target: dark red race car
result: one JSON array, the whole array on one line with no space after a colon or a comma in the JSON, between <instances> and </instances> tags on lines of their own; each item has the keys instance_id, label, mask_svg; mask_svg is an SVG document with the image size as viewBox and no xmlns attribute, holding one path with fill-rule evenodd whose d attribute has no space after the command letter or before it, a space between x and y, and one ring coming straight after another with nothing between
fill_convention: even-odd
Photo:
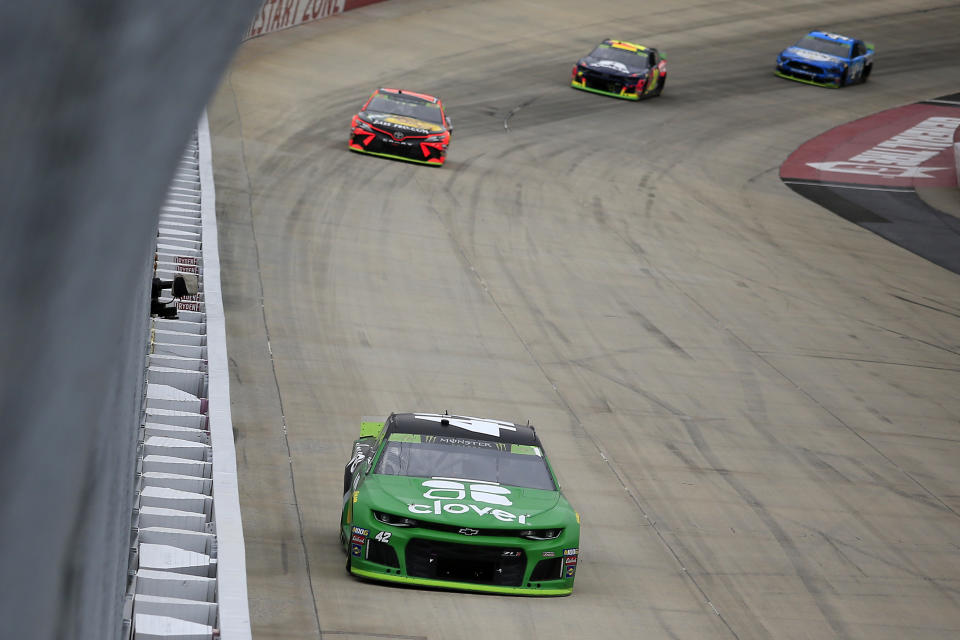
<instances>
[{"instance_id":1,"label":"dark red race car","mask_svg":"<svg viewBox=\"0 0 960 640\"><path fill-rule=\"evenodd\" d=\"M441 101L433 96L389 88L380 88L371 95L358 114L352 118L349 148L358 152L432 165L443 165L452 130L452 122L445 114Z\"/></svg>"}]
</instances>

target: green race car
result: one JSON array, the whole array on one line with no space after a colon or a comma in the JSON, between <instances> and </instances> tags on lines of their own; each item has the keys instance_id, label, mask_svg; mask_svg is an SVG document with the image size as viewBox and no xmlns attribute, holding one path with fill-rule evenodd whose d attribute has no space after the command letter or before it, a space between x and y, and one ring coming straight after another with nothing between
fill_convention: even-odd
<instances>
[{"instance_id":1,"label":"green race car","mask_svg":"<svg viewBox=\"0 0 960 640\"><path fill-rule=\"evenodd\" d=\"M345 470L340 539L347 556L347 571L361 578L428 587L521 595L568 595L572 590L578 561L580 519L561 492L533 426L454 415L402 413L390 415L385 422L364 421Z\"/></svg>"}]
</instances>

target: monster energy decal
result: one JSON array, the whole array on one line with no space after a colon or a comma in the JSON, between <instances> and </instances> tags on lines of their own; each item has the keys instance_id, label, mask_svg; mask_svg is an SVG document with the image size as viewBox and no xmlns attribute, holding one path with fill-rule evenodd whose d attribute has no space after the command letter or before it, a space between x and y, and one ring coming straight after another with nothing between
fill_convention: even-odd
<instances>
[{"instance_id":1,"label":"monster energy decal","mask_svg":"<svg viewBox=\"0 0 960 640\"><path fill-rule=\"evenodd\" d=\"M393 442L438 444L452 446L467 447L503 451L509 451L510 453L543 456L539 447L528 445L509 444L501 442L485 441L457 437L413 434L395 433L390 435L389 440Z\"/></svg>"}]
</instances>

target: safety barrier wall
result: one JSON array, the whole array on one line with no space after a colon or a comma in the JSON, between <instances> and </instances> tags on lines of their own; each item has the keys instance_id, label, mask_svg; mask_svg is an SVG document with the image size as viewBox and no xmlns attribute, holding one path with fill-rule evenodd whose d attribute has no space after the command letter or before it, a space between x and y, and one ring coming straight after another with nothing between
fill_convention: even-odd
<instances>
[{"instance_id":1,"label":"safety barrier wall","mask_svg":"<svg viewBox=\"0 0 960 640\"><path fill-rule=\"evenodd\" d=\"M124 636L136 640L211 640L215 638L246 640L251 637L246 587L244 551L229 397L224 318L221 298L213 179L208 124L203 117L181 160L160 213L153 275L161 281L159 302L176 312L176 317L153 317L150 324L144 411L140 425L129 581L124 617ZM181 274L197 276L198 293L174 299L168 285Z\"/></svg>"},{"instance_id":2,"label":"safety barrier wall","mask_svg":"<svg viewBox=\"0 0 960 640\"><path fill-rule=\"evenodd\" d=\"M257 14L246 33L245 40L291 27L339 14L357 8L384 0L265 0L260 10Z\"/></svg>"},{"instance_id":3,"label":"safety barrier wall","mask_svg":"<svg viewBox=\"0 0 960 640\"><path fill-rule=\"evenodd\" d=\"M113 0L17 0L0 3L0 29L5 55L0 56L0 128L4 132L0 153L0 274L7 311L0 319L0 637L21 640L118 640L121 636L131 545L131 523L139 420L145 411L146 348L150 319L150 283L159 209L184 144L262 0L184 3Z\"/></svg>"},{"instance_id":4,"label":"safety barrier wall","mask_svg":"<svg viewBox=\"0 0 960 640\"><path fill-rule=\"evenodd\" d=\"M246 640L251 637L241 514L230 408L225 326L221 293L213 176L208 124L204 115L182 159L161 209L154 275L167 282L180 273L197 274L201 290L197 295L168 303L177 307L177 319L151 318L144 406L139 439L128 591L124 613L124 637L136 640ZM334 15L383 0L266 0L244 36L244 40ZM160 300L172 300L169 288Z\"/></svg>"}]
</instances>

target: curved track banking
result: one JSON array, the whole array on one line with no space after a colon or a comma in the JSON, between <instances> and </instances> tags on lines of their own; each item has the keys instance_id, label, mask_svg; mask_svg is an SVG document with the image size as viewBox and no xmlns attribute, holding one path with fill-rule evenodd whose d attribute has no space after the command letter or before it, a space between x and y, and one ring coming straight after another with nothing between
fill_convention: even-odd
<instances>
[{"instance_id":1,"label":"curved track banking","mask_svg":"<svg viewBox=\"0 0 960 640\"><path fill-rule=\"evenodd\" d=\"M779 181L777 168L798 145L833 126L889 107L956 91L960 5L943 2L592 2L409 2L383 4L246 43L211 107L232 386L254 632L256 638L855 638L954 637L960 634L960 278L800 198ZM572 598L532 599L435 592L362 583L345 575L336 533L341 472L361 415L441 410L534 422L549 449L568 496L583 514L582 561ZM378 84L440 94L457 124L447 166L439 170L349 153L346 148L348 118ZM668 52L669 80L664 97L636 104L571 90L566 84L573 61L601 38L644 40ZM877 43L879 61L870 83L833 92L775 78L775 52L813 26L859 34Z\"/></svg>"}]
</instances>

